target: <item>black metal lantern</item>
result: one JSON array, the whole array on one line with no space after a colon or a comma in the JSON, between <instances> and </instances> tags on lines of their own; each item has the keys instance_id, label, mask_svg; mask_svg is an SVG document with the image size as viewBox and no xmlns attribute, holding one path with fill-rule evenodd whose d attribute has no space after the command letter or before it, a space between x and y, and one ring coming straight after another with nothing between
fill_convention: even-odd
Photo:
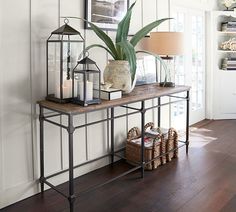
<instances>
[{"instance_id":1,"label":"black metal lantern","mask_svg":"<svg viewBox=\"0 0 236 212\"><path fill-rule=\"evenodd\" d=\"M50 36L47 40L47 52L46 56L47 62L47 95L46 99L52 101L60 103L66 103L72 101L72 71L71 67L74 67L80 54L84 49L84 40L80 33L72 27L68 25L68 21L69 20L65 19L65 24L56 30L52 32Z\"/></svg>"},{"instance_id":2,"label":"black metal lantern","mask_svg":"<svg viewBox=\"0 0 236 212\"><path fill-rule=\"evenodd\" d=\"M91 104L97 104L101 103L100 94L101 88L101 74L100 70L94 61L90 59L86 56L85 58L79 61L78 62L73 71L73 102L80 105L85 106L87 106Z\"/></svg>"}]
</instances>

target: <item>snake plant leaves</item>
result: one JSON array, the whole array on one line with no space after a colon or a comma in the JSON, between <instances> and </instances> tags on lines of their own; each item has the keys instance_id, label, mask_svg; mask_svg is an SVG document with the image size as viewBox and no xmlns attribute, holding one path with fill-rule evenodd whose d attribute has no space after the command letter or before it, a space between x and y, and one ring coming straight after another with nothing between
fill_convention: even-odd
<instances>
[{"instance_id":1,"label":"snake plant leaves","mask_svg":"<svg viewBox=\"0 0 236 212\"><path fill-rule=\"evenodd\" d=\"M129 31L130 23L132 12L132 10L135 4L136 4L136 0L129 8L126 14L120 22L119 22L116 35L116 44L122 41L123 40L127 40L127 38ZM119 45L116 45L117 50L120 58L122 58L123 54L121 49Z\"/></svg>"},{"instance_id":2,"label":"snake plant leaves","mask_svg":"<svg viewBox=\"0 0 236 212\"><path fill-rule=\"evenodd\" d=\"M136 53L134 48L130 43L129 41L125 40L124 40L118 43L116 44L122 47L120 48L124 49L123 50L126 57L126 60L129 62L131 75L132 83L135 77L136 69Z\"/></svg>"},{"instance_id":3,"label":"snake plant leaves","mask_svg":"<svg viewBox=\"0 0 236 212\"><path fill-rule=\"evenodd\" d=\"M136 3L136 1L128 8L127 12L123 18L118 25L117 31L116 33L115 44L113 41L106 33L94 24L82 18L74 17L66 17L69 18L75 18L83 20L87 22L88 22L91 27L91 28L100 39L104 42L106 46L100 45L101 44L96 44L88 46L85 50L86 51L94 47L97 47L105 49L113 58L115 60L126 60L129 62L132 80L133 81L135 76L136 70L136 53L134 49L134 48L141 39L148 34L151 30L159 25L163 22L170 19L171 18L166 18L158 20L155 21L147 25L140 30L134 35L130 41L127 39L129 31L131 18L132 14L132 10Z\"/></svg>"},{"instance_id":4,"label":"snake plant leaves","mask_svg":"<svg viewBox=\"0 0 236 212\"><path fill-rule=\"evenodd\" d=\"M102 30L94 24L90 22L88 22L93 30L100 39L105 43L112 53L112 57L115 59L119 59L117 53L115 46L111 38Z\"/></svg>"},{"instance_id":5,"label":"snake plant leaves","mask_svg":"<svg viewBox=\"0 0 236 212\"><path fill-rule=\"evenodd\" d=\"M140 30L134 35L130 41L131 44L135 47L140 40L145 36L153 29L158 26L163 22L167 20L173 19L171 18L162 18L164 19L157 20L147 25Z\"/></svg>"}]
</instances>

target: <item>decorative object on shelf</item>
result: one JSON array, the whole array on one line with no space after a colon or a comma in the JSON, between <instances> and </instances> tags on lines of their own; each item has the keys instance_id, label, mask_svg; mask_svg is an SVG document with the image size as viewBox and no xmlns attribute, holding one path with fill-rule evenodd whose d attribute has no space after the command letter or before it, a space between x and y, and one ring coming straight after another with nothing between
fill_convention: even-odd
<instances>
[{"instance_id":1,"label":"decorative object on shelf","mask_svg":"<svg viewBox=\"0 0 236 212\"><path fill-rule=\"evenodd\" d=\"M77 64L73 70L73 78L72 82L73 90L78 92L73 92L73 103L78 104L83 106L87 106L93 104L97 104L101 103L100 95L101 87L101 73L99 68L94 61L86 57L76 63Z\"/></svg>"},{"instance_id":2,"label":"decorative object on shelf","mask_svg":"<svg viewBox=\"0 0 236 212\"><path fill-rule=\"evenodd\" d=\"M221 24L221 28L222 32L236 32L236 21L229 21L227 22L222 22Z\"/></svg>"},{"instance_id":3,"label":"decorative object on shelf","mask_svg":"<svg viewBox=\"0 0 236 212\"><path fill-rule=\"evenodd\" d=\"M230 57L232 58L226 58L222 59L222 70L235 71L236 71L236 58Z\"/></svg>"},{"instance_id":4,"label":"decorative object on shelf","mask_svg":"<svg viewBox=\"0 0 236 212\"><path fill-rule=\"evenodd\" d=\"M106 100L112 100L122 98L122 91L118 89L111 88L105 89L101 88L100 94L100 98Z\"/></svg>"},{"instance_id":5,"label":"decorative object on shelf","mask_svg":"<svg viewBox=\"0 0 236 212\"><path fill-rule=\"evenodd\" d=\"M106 30L116 30L119 22L120 22L127 11L129 3L129 0L121 0L113 1L111 0L103 1L85 0L85 19L95 24L100 28ZM86 21L85 24L85 28L90 29L90 25Z\"/></svg>"},{"instance_id":6,"label":"decorative object on shelf","mask_svg":"<svg viewBox=\"0 0 236 212\"><path fill-rule=\"evenodd\" d=\"M162 59L167 61L167 66L168 64L167 72L165 69L164 80L163 82L161 78L160 86L165 87L173 87L175 86L174 77L175 75L174 70L171 70L171 62L175 56L183 54L183 45L184 47L183 40L183 33L179 32L151 32L150 34L149 51L161 56Z\"/></svg>"},{"instance_id":7,"label":"decorative object on shelf","mask_svg":"<svg viewBox=\"0 0 236 212\"><path fill-rule=\"evenodd\" d=\"M101 89L105 90L109 90L112 86L112 83L105 82L107 83L102 83L101 85Z\"/></svg>"},{"instance_id":8,"label":"decorative object on shelf","mask_svg":"<svg viewBox=\"0 0 236 212\"><path fill-rule=\"evenodd\" d=\"M176 130L172 128L168 130L164 130L159 128L154 128L154 123L150 122L145 125L145 132L144 145L145 147L144 152L145 162L156 158L153 162L145 165L145 169L150 170L156 169L159 166L166 163L166 162L170 162L173 158L178 158L178 149L177 151L178 143L178 135ZM134 165L140 162L141 140L141 132L138 127L134 127L130 129L127 135L126 150L125 155L127 159L127 162ZM170 150L176 149L174 152Z\"/></svg>"},{"instance_id":9,"label":"decorative object on shelf","mask_svg":"<svg viewBox=\"0 0 236 212\"><path fill-rule=\"evenodd\" d=\"M155 54L152 51L150 47L151 45L150 40L150 36L144 36L146 37L142 38L136 48L137 49L136 53L142 54L138 57L137 62L137 67L136 74L137 76L136 85L139 85L153 83L158 82L158 72L157 63L159 60L161 66L167 74L167 66L166 64L159 55Z\"/></svg>"},{"instance_id":10,"label":"decorative object on shelf","mask_svg":"<svg viewBox=\"0 0 236 212\"><path fill-rule=\"evenodd\" d=\"M229 10L231 6L235 3L236 3L236 1L234 0L221 0L222 5L226 7L226 10Z\"/></svg>"},{"instance_id":11,"label":"decorative object on shelf","mask_svg":"<svg viewBox=\"0 0 236 212\"><path fill-rule=\"evenodd\" d=\"M236 39L235 41L236 38L231 38L227 41L225 41L221 43L220 47L223 51L224 50L236 51Z\"/></svg>"},{"instance_id":12,"label":"decorative object on shelf","mask_svg":"<svg viewBox=\"0 0 236 212\"><path fill-rule=\"evenodd\" d=\"M136 67L136 53L134 48L140 40L148 34L152 30L163 22L171 18L166 18L155 21L145 26L141 29L135 34L134 34L130 40L128 40L128 35L131 17L133 8L136 2L134 2L130 7L125 15L121 21L119 22L116 34L115 43L113 42L112 38L107 35L106 33L97 26L91 22L87 21L91 28L96 34L105 44L105 46L100 44L94 44L86 47L85 52L92 48L97 47L105 49L112 57L115 60L121 60L128 61L129 67L130 77L131 75L130 85L124 87L133 88L135 83ZM123 89L123 85L120 87L116 87L112 79L112 77L108 77L110 71L106 73L111 68L105 69L104 74L106 76L111 80L108 82L113 84L113 88L120 89L125 93L128 93L132 91L131 89L126 90ZM67 17L70 18L77 18L75 17Z\"/></svg>"},{"instance_id":13,"label":"decorative object on shelf","mask_svg":"<svg viewBox=\"0 0 236 212\"><path fill-rule=\"evenodd\" d=\"M147 78L145 73L144 58L137 58L137 61L136 65L137 63L136 72L136 85L148 84L147 83Z\"/></svg>"},{"instance_id":14,"label":"decorative object on shelf","mask_svg":"<svg viewBox=\"0 0 236 212\"><path fill-rule=\"evenodd\" d=\"M72 97L72 80L71 76L72 72L71 66L75 66L78 56L78 54L84 50L84 40L80 33L72 27L68 25L68 19L65 19L65 24L56 30L52 32L50 36L47 40L47 44L46 49L47 49L46 56L46 60L47 66L46 70L47 84L47 94L46 99L54 102L63 103L70 102Z\"/></svg>"},{"instance_id":15,"label":"decorative object on shelf","mask_svg":"<svg viewBox=\"0 0 236 212\"><path fill-rule=\"evenodd\" d=\"M130 93L133 89L135 87L136 79L136 74L133 82L132 81L132 77L131 75L128 61L122 60L109 60L109 62L105 68L103 76L104 78L104 82L112 84L112 87L117 89L121 89L124 93Z\"/></svg>"}]
</instances>

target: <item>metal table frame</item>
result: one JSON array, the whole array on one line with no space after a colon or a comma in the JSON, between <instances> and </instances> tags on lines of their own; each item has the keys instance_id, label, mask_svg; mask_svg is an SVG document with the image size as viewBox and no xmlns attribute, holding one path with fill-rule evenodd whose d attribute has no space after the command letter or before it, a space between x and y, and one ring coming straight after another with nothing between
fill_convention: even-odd
<instances>
[{"instance_id":1,"label":"metal table frame","mask_svg":"<svg viewBox=\"0 0 236 212\"><path fill-rule=\"evenodd\" d=\"M40 177L39 181L41 185L41 193L43 193L45 184L52 188L63 196L68 199L70 206L70 212L74 212L74 204L76 197L74 189L74 169L87 164L101 159L110 156L111 158L111 165L114 161L114 156L125 158L118 154L126 148L115 150L114 147L114 131L115 125L114 121L115 119L139 113L141 114L141 129L142 133L141 138L141 160L140 164L121 174L101 184L95 186L85 191L87 192L111 182L132 172L136 170L140 169L142 179L144 176L144 165L149 163L164 155L161 155L149 161L145 161L144 156L144 135L145 115L146 111L156 108L158 108L158 128L161 124L161 107L165 105L170 105L182 101L186 101L186 137L185 141L178 141L183 144L178 146L178 148L186 146L186 152L188 155L189 141L189 89L184 90L180 92L186 92L186 96L184 97L169 95L163 95L175 98L176 100L161 104L161 97L164 96L157 97L157 105L151 107L145 108L145 101L149 99L141 100L141 108L130 107L126 105L121 105L108 108L109 113L108 113L106 118L104 119L77 126L74 126L73 116L77 115L79 114L67 113L58 110L51 107L47 107L39 102L40 112L39 118L40 124ZM110 125L111 149L110 153L78 165L74 166L73 145L73 134L75 130L83 127L107 121L110 121ZM57 126L65 129L68 131L69 159L69 168L48 176L45 176L44 171L44 122L47 122ZM66 172L69 172L69 195L67 195L62 192L55 186L47 180L51 178ZM68 116L68 125L66 126L60 123L58 123L50 119L50 118L54 117L64 115ZM127 113L120 115L115 116L114 111L115 107L122 107L127 108L132 110L132 112ZM44 109L47 109L56 113L52 115L44 115ZM177 150L174 149L170 151Z\"/></svg>"}]
</instances>

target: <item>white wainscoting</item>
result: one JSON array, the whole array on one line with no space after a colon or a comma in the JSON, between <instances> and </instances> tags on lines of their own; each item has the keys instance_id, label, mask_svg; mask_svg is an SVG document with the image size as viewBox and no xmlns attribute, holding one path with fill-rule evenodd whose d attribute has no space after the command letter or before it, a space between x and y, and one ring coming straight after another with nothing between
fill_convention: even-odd
<instances>
[{"instance_id":1,"label":"white wainscoting","mask_svg":"<svg viewBox=\"0 0 236 212\"><path fill-rule=\"evenodd\" d=\"M22 0L20 1L10 0L0 2L0 50L0 69L1 67L0 76L0 208L4 207L39 192L38 184L39 170L39 147L38 110L36 101L45 97L45 65L46 39L54 29L58 28L64 21L59 16L73 16L84 17L84 1L78 0ZM106 139L107 129L107 123L102 123L92 127L82 128L75 133L74 144L75 142L75 164L81 163L88 159L91 159L106 152L109 145ZM45 165L46 173L53 173L68 167L68 139L67 132L49 124L46 124L45 139L45 157L46 161ZM134 12L131 27L131 34L135 32L143 25L157 18L166 17L169 15L169 1L165 0L138 0ZM128 128L134 126L140 119L140 115L128 119L123 118L116 121L116 136L117 146L121 146L125 139ZM84 30L82 21L76 20L71 20L70 24L81 32L86 40L86 45L101 42L91 30ZM109 57L107 54L99 49L94 49L91 53L91 58L95 60L103 71ZM108 163L108 158L80 168L75 171L75 175L78 176L105 165ZM76 119L76 123L97 119L106 115L106 110L94 113L82 115ZM67 173L52 180L53 183L58 184L67 180ZM149 112L147 119L149 121L156 117L156 112ZM127 110L123 109L118 109L115 113L120 113ZM60 117L59 121L64 122L66 117ZM168 29L165 24L162 28ZM111 36L115 32L109 32ZM147 104L153 104L150 100ZM96 133L96 139L93 138Z\"/></svg>"}]
</instances>

